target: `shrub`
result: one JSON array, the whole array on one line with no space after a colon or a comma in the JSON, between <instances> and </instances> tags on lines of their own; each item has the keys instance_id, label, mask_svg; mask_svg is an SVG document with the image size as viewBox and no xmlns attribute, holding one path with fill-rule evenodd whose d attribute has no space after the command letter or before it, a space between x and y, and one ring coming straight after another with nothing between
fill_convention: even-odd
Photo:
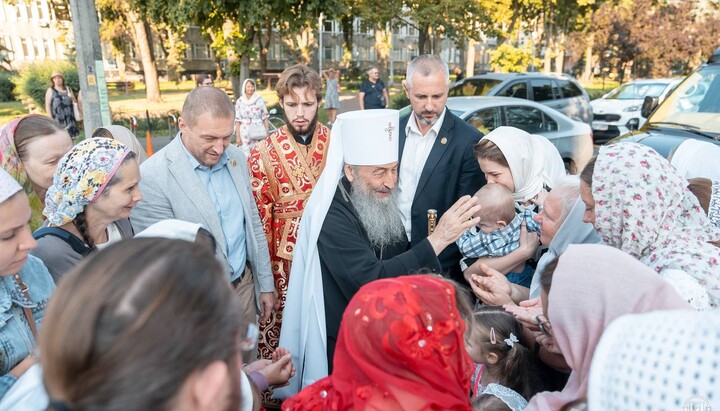
<instances>
[{"instance_id":1,"label":"shrub","mask_svg":"<svg viewBox=\"0 0 720 411\"><path fill-rule=\"evenodd\" d=\"M405 92L402 91L390 97L390 108L395 109L401 109L406 106L410 105L410 101Z\"/></svg>"},{"instance_id":2,"label":"shrub","mask_svg":"<svg viewBox=\"0 0 720 411\"><path fill-rule=\"evenodd\" d=\"M15 100L14 95L14 91L15 85L11 82L12 74L8 72L0 72L0 102L7 102Z\"/></svg>"},{"instance_id":3,"label":"shrub","mask_svg":"<svg viewBox=\"0 0 720 411\"><path fill-rule=\"evenodd\" d=\"M72 89L76 96L79 89L79 79L76 67L65 61L55 61L49 60L43 62L27 64L22 67L19 71L19 75L13 78L18 96L23 100L29 98L40 108L45 108L45 94L48 88L51 84L51 74L55 71L60 71L64 75L66 86Z\"/></svg>"}]
</instances>

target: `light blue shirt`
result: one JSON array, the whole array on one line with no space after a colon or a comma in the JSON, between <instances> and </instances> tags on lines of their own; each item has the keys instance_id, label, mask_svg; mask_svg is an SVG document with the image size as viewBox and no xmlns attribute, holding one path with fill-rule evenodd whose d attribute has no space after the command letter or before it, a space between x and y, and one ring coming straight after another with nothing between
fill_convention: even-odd
<instances>
[{"instance_id":1,"label":"light blue shirt","mask_svg":"<svg viewBox=\"0 0 720 411\"><path fill-rule=\"evenodd\" d=\"M209 195L221 224L226 246L226 253L231 272L229 281L234 281L244 273L246 262L246 235L244 223L244 212L242 202L227 165L229 160L227 154L223 153L218 163L211 167L204 166L181 144L186 155L199 179Z\"/></svg>"}]
</instances>

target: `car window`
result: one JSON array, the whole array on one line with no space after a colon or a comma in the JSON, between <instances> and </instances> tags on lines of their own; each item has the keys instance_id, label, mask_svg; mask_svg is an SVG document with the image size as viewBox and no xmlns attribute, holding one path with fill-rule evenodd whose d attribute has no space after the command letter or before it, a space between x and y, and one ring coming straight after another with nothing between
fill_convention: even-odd
<instances>
[{"instance_id":1,"label":"car window","mask_svg":"<svg viewBox=\"0 0 720 411\"><path fill-rule=\"evenodd\" d=\"M470 115L465 121L478 130L486 134L493 130L501 125L501 114L500 109L496 107L477 111Z\"/></svg>"},{"instance_id":2,"label":"car window","mask_svg":"<svg viewBox=\"0 0 720 411\"><path fill-rule=\"evenodd\" d=\"M572 81L566 80L558 80L559 86L562 93L563 98L568 98L580 96L582 95L582 92L577 85L575 85Z\"/></svg>"},{"instance_id":3,"label":"car window","mask_svg":"<svg viewBox=\"0 0 720 411\"><path fill-rule=\"evenodd\" d=\"M547 79L534 79L530 81L533 92L533 101L545 101L553 99L553 89L551 80Z\"/></svg>"},{"instance_id":4,"label":"car window","mask_svg":"<svg viewBox=\"0 0 720 411\"><path fill-rule=\"evenodd\" d=\"M507 120L507 125L521 129L529 133L539 133L557 130L557 124L553 119L546 115L540 110L534 107L524 106L509 106L505 109Z\"/></svg>"},{"instance_id":5,"label":"car window","mask_svg":"<svg viewBox=\"0 0 720 411\"><path fill-rule=\"evenodd\" d=\"M526 82L522 81L518 82L512 84L502 92L498 95L509 97L513 97L517 98L528 99L527 89Z\"/></svg>"},{"instance_id":6,"label":"car window","mask_svg":"<svg viewBox=\"0 0 720 411\"><path fill-rule=\"evenodd\" d=\"M452 87L449 93L449 96L479 96L486 95L492 88L501 83L501 80L487 79L482 78L480 79L467 79L461 83Z\"/></svg>"},{"instance_id":7,"label":"car window","mask_svg":"<svg viewBox=\"0 0 720 411\"><path fill-rule=\"evenodd\" d=\"M690 74L664 101L650 117L648 121L651 125L656 124L674 127L681 127L685 125L702 132L717 135L720 128L720 65L709 65Z\"/></svg>"},{"instance_id":8,"label":"car window","mask_svg":"<svg viewBox=\"0 0 720 411\"><path fill-rule=\"evenodd\" d=\"M558 125L556 121L551 117L545 113L543 113L544 125L543 129L545 130L543 131L557 131L558 129Z\"/></svg>"}]
</instances>

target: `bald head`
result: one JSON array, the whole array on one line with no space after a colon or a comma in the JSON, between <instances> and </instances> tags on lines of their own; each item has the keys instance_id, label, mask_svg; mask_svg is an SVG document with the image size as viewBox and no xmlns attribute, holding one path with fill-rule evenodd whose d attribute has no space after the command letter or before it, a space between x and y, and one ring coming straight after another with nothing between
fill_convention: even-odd
<instances>
[{"instance_id":1,"label":"bald head","mask_svg":"<svg viewBox=\"0 0 720 411\"><path fill-rule=\"evenodd\" d=\"M515 203L513 197L512 192L504 186L500 184L485 184L475 195L479 203L482 207L478 214L483 219L490 221L504 221L507 225L515 218Z\"/></svg>"},{"instance_id":2,"label":"bald head","mask_svg":"<svg viewBox=\"0 0 720 411\"><path fill-rule=\"evenodd\" d=\"M187 96L183 105L181 116L185 123L193 127L196 123L198 118L204 114L210 114L212 118L225 119L233 119L235 115L234 108L229 98L225 92L219 88L211 87L199 87L192 90Z\"/></svg>"}]
</instances>

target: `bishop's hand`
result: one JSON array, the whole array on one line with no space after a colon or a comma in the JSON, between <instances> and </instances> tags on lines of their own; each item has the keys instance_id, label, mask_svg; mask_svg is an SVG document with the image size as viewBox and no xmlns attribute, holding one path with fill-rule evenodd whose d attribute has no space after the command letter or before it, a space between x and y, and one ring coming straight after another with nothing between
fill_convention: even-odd
<instances>
[{"instance_id":1,"label":"bishop's hand","mask_svg":"<svg viewBox=\"0 0 720 411\"><path fill-rule=\"evenodd\" d=\"M457 241L464 232L479 223L480 217L472 217L482 208L477 203L477 199L468 195L462 197L445 212L440 219L433 233L427 237L437 256L449 245Z\"/></svg>"}]
</instances>

